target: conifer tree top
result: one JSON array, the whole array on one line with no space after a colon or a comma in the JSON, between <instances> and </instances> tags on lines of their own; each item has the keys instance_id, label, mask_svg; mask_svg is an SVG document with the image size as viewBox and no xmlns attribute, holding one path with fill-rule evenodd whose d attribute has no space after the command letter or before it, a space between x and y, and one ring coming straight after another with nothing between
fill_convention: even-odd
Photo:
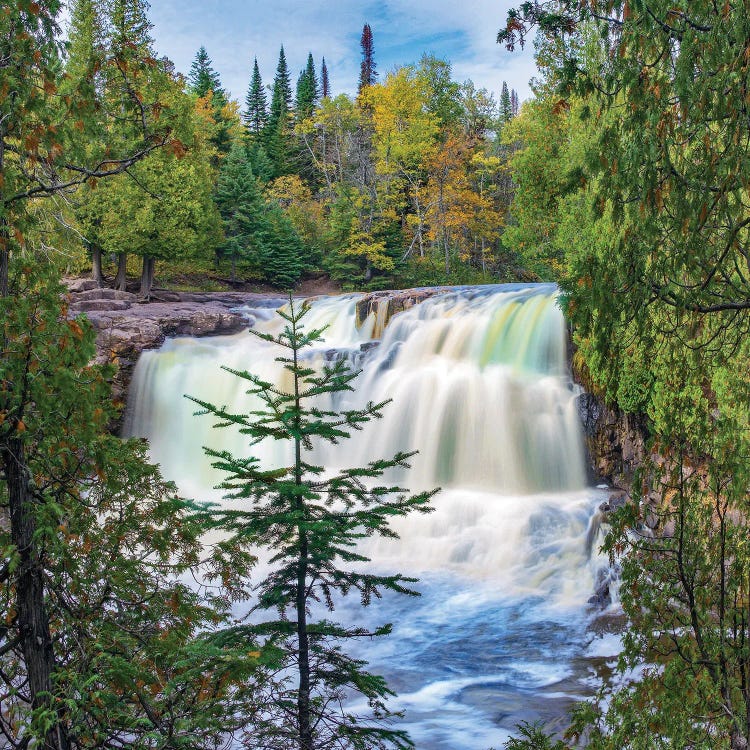
<instances>
[{"instance_id":1,"label":"conifer tree top","mask_svg":"<svg viewBox=\"0 0 750 750\"><path fill-rule=\"evenodd\" d=\"M362 58L358 90L358 94L362 92L364 88L374 85L377 79L376 64L374 60L373 43L373 36L371 28L369 24L365 22L360 41L362 53Z\"/></svg>"},{"instance_id":2,"label":"conifer tree top","mask_svg":"<svg viewBox=\"0 0 750 750\"><path fill-rule=\"evenodd\" d=\"M225 93L221 85L219 74L213 69L211 60L205 48L201 46L197 53L190 70L188 77L188 83L191 91L200 97L204 97L210 91L217 95L225 97Z\"/></svg>"}]
</instances>

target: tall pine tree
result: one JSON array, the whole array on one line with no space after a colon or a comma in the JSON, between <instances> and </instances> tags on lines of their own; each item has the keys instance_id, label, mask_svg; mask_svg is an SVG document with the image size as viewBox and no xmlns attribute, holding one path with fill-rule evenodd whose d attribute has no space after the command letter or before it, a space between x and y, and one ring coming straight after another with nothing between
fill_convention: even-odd
<instances>
[{"instance_id":1,"label":"tall pine tree","mask_svg":"<svg viewBox=\"0 0 750 750\"><path fill-rule=\"evenodd\" d=\"M268 106L266 93L264 89L260 72L256 56L254 60L252 76L245 102L245 112L244 117L247 131L254 138L259 138L265 128L268 118Z\"/></svg>"},{"instance_id":2,"label":"tall pine tree","mask_svg":"<svg viewBox=\"0 0 750 750\"><path fill-rule=\"evenodd\" d=\"M296 119L299 122L312 116L316 104L319 97L319 87L312 54L309 52L306 68L300 72L297 84L296 93Z\"/></svg>"},{"instance_id":3,"label":"tall pine tree","mask_svg":"<svg viewBox=\"0 0 750 750\"><path fill-rule=\"evenodd\" d=\"M374 60L373 35L370 25L366 23L363 28L360 43L362 54L358 91L361 94L364 89L375 84L377 80L376 64Z\"/></svg>"},{"instance_id":4,"label":"tall pine tree","mask_svg":"<svg viewBox=\"0 0 750 750\"><path fill-rule=\"evenodd\" d=\"M263 219L264 210L263 199L256 179L244 148L236 143L232 148L222 166L216 189L215 200L221 216L224 232L224 241L220 248L220 253L231 261L231 282L236 282L236 268L238 259L254 260L259 269L262 252L259 245L262 240L260 230Z\"/></svg>"},{"instance_id":5,"label":"tall pine tree","mask_svg":"<svg viewBox=\"0 0 750 750\"><path fill-rule=\"evenodd\" d=\"M503 80L499 105L499 117L501 125L507 124L513 117L513 109L512 102L508 86L506 81Z\"/></svg>"},{"instance_id":6,"label":"tall pine tree","mask_svg":"<svg viewBox=\"0 0 750 750\"><path fill-rule=\"evenodd\" d=\"M265 146L268 156L273 164L275 176L287 174L291 168L291 156L293 147L291 133L292 101L292 92L289 72L283 45L280 50L279 59L273 86L269 115L264 135Z\"/></svg>"},{"instance_id":7,"label":"tall pine tree","mask_svg":"<svg viewBox=\"0 0 750 750\"><path fill-rule=\"evenodd\" d=\"M325 57L322 58L321 77L321 98L326 99L330 98L331 93L330 88L330 84L329 73L325 58Z\"/></svg>"},{"instance_id":8,"label":"tall pine tree","mask_svg":"<svg viewBox=\"0 0 750 750\"><path fill-rule=\"evenodd\" d=\"M210 98L212 116L216 126L211 141L220 154L226 154L230 150L232 142L231 132L234 120L231 114L227 112L228 99L225 91L222 87L219 74L215 69L205 47L201 46L192 64L188 79L188 87L192 93L201 98Z\"/></svg>"}]
</instances>

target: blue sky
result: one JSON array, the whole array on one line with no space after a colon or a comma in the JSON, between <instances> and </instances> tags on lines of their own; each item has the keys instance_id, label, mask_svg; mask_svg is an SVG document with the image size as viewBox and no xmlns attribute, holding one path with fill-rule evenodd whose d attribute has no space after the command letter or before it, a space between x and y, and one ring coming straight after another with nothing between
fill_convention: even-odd
<instances>
[{"instance_id":1,"label":"blue sky","mask_svg":"<svg viewBox=\"0 0 750 750\"><path fill-rule=\"evenodd\" d=\"M297 0L152 0L150 14L157 51L173 60L178 70L187 74L198 47L205 46L224 85L233 98L243 101L249 81L253 57L257 56L264 83L272 83L280 47L283 43L294 83L307 58L308 52L312 52L319 72L321 58L325 55L334 94L355 92L361 57L359 43L363 23L369 23L373 31L375 58L381 77L396 66L418 61L424 51L452 62L454 78L459 81L469 78L478 86L487 88L498 97L503 80L518 91L522 100L530 96L528 81L535 73L531 49L509 53L496 44L495 37L511 2L507 0L310 0L303 2Z\"/></svg>"}]
</instances>

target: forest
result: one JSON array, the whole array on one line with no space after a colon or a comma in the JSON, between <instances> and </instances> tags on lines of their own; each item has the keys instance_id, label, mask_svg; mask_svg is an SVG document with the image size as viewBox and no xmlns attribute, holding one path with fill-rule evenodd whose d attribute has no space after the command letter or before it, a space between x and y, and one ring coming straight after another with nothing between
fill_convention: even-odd
<instances>
[{"instance_id":1,"label":"forest","mask_svg":"<svg viewBox=\"0 0 750 750\"><path fill-rule=\"evenodd\" d=\"M619 598L625 619L623 648L611 679L574 708L564 732L525 722L505 746L511 750L702 748L746 749L750 744L750 134L750 7L741 0L554 0L522 3L497 22L497 42L508 52L533 42L539 74L525 103L504 83L498 102L489 91L453 79L450 62L431 56L387 72L377 70L377 29L363 26L358 95L337 94L334 73L310 55L294 86L283 46L272 80L249 61L247 97L242 103L230 99L204 47L185 76L154 48L146 0L74 0L65 30L59 0L11 0L0 9L0 700L0 748L221 748L233 741L250 748L408 748L414 745L387 704L393 691L340 644L387 634L311 618L310 605L352 590L375 609L382 590L413 594L410 571L389 576L362 573L354 546L361 535L389 535L394 517L430 511L431 491L410 495L366 483L411 458L403 451L330 479L301 457L312 438L335 443L388 407L383 403L334 414L303 405L305 395L347 391L352 374L336 363L317 374L297 354L322 334L298 328L306 309L287 308L284 332L268 341L285 349L294 392L281 394L260 377L237 371L266 405L263 413L235 414L229 407L196 398L200 409L254 439L286 439L297 448L293 466L272 472L220 450L210 454L228 475L225 490L256 502L256 512L223 512L182 497L150 462L142 440L122 440L110 431L124 405L111 398L115 362L94 366L95 332L86 318L69 316L61 278L77 274L148 300L168 288L292 291L304 279L325 279L344 291L545 281L557 282L572 335L572 366L579 383L617 413L642 419L650 443L625 505L612 518L603 548L620 569ZM274 551L279 567L253 592L258 545ZM267 621L238 624L232 606L258 596ZM353 691L364 698L366 718L339 705ZM206 555L200 540L209 530L225 535Z\"/></svg>"}]
</instances>

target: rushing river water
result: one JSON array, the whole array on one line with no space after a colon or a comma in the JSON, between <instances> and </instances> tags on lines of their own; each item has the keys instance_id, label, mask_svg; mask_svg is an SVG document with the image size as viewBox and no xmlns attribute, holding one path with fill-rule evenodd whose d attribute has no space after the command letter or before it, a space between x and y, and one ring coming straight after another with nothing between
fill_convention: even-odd
<instances>
[{"instance_id":1,"label":"rushing river water","mask_svg":"<svg viewBox=\"0 0 750 750\"><path fill-rule=\"evenodd\" d=\"M328 466L355 466L403 450L419 450L408 474L393 478L415 490L441 486L432 515L401 519L396 526L401 540L368 540L365 551L379 569L420 576L420 598L390 596L363 612L356 601L340 604L338 618L363 623L394 622L393 635L356 648L399 694L396 705L406 710L405 723L418 747L427 750L500 748L519 721L560 717L572 701L591 691L596 657L610 656L616 644L590 633L591 611L587 602L607 561L597 554L597 509L603 494L587 486L575 393L567 372L565 323L556 302L556 289L549 285L504 285L445 291L393 317L385 326L382 305L358 327L355 308L359 295L315 299L303 323L310 328L328 325L324 344L308 355L314 360L344 356L361 371L355 393L338 396L340 406L392 399L381 420L374 420L342 445L318 449L317 460ZM218 499L214 487L221 479L203 455L202 445L243 455L248 451L241 435L211 428L212 419L194 417L195 406L182 396L188 394L240 411L250 406L244 393L245 382L219 368L247 369L273 382L284 382L272 346L244 332L235 336L206 339L178 338L140 357L131 388L126 433L149 438L152 456L184 494L200 499ZM257 329L277 331L281 322L270 307L246 311ZM271 466L289 460L282 446L258 446L253 452Z\"/></svg>"}]
</instances>

